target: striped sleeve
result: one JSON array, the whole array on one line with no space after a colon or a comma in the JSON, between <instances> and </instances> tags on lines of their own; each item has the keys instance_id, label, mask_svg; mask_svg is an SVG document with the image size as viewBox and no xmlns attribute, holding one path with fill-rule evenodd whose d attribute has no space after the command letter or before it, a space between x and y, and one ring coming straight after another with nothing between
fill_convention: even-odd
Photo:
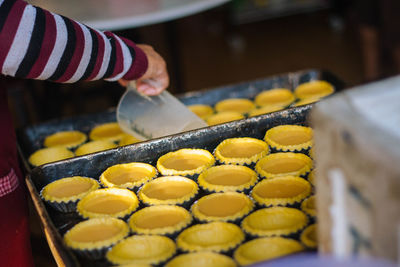
<instances>
[{"instance_id":1,"label":"striped sleeve","mask_svg":"<svg viewBox=\"0 0 400 267\"><path fill-rule=\"evenodd\" d=\"M119 79L133 80L141 77L147 69L147 58L143 51L130 40L120 37L110 32L102 32L65 17L28 4L22 0L0 0L0 69L2 74L22 78L46 80L62 83L71 83L83 80L87 81L103 79L110 81L115 81Z\"/></svg>"}]
</instances>

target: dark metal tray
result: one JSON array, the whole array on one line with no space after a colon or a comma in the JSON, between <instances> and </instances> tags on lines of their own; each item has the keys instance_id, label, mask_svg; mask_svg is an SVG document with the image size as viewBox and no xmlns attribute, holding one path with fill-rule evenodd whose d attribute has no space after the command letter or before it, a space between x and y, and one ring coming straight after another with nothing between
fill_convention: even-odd
<instances>
[{"instance_id":1,"label":"dark metal tray","mask_svg":"<svg viewBox=\"0 0 400 267\"><path fill-rule=\"evenodd\" d=\"M62 265L69 266L108 266L105 261L90 261L76 257L72 251L65 246L62 240L62 236L65 232L82 219L76 213L64 214L56 211L42 201L39 195L40 190L49 183L63 177L78 175L92 177L97 179L103 171L112 165L131 162L143 162L155 165L158 158L168 152L183 148L199 148L206 149L212 152L218 144L227 138L238 137L252 137L262 139L267 129L281 124L307 124L307 116L311 108L310 104L273 113L196 130L122 147L80 157L74 158L45 165L35 168L26 178L27 185L45 231L50 247L57 262Z\"/></svg>"},{"instance_id":2,"label":"dark metal tray","mask_svg":"<svg viewBox=\"0 0 400 267\"><path fill-rule=\"evenodd\" d=\"M219 101L228 98L244 98L253 99L260 92L273 88L282 87L294 90L299 84L313 80L324 80L329 82L335 86L335 90L340 92L344 87L344 83L337 77L330 72L318 70L305 70L297 72L287 73L251 81L223 86L195 92L190 92L177 96L185 105L200 104L205 104L213 106ZM28 172L32 169L27 160L32 153L41 148L45 137L56 132L70 130L78 130L87 133L96 125L109 122L116 121L115 110L110 110L100 113L90 114L68 118L54 120L20 129L17 132L18 143L21 156L25 168Z\"/></svg>"}]
</instances>

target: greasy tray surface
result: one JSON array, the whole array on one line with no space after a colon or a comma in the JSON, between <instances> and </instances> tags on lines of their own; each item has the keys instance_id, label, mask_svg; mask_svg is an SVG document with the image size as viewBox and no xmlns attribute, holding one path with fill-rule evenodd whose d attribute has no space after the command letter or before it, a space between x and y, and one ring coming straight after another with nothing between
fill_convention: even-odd
<instances>
[{"instance_id":1,"label":"greasy tray surface","mask_svg":"<svg viewBox=\"0 0 400 267\"><path fill-rule=\"evenodd\" d=\"M60 260L68 266L91 265L106 266L106 262L93 262L81 259L77 259L63 243L61 234L63 234L75 224L81 220L77 215L71 214L62 214L53 210L40 199L38 192L47 184L57 179L68 176L80 175L98 178L103 171L109 167L116 164L138 161L155 165L158 158L165 153L182 148L199 148L206 149L212 152L217 145L223 140L227 138L238 137L252 137L262 139L267 129L278 125L287 124L304 124L311 105L299 107L238 121L218 125L184 133L118 148L94 154L58 162L35 168L27 178L28 186L35 205L46 231L49 235L50 245L56 253Z\"/></svg>"},{"instance_id":2,"label":"greasy tray surface","mask_svg":"<svg viewBox=\"0 0 400 267\"><path fill-rule=\"evenodd\" d=\"M293 72L237 84L229 85L196 92L189 92L177 97L186 105L199 104L215 105L218 101L228 98L247 98L252 99L259 93L264 90L280 87L284 87L293 90L298 84L318 79L327 81L334 85L337 91L342 90L344 86L343 82L329 72L316 70L305 70L303 71ZM114 109L100 113L90 114L69 118L59 119L20 129L17 131L17 135L20 153L26 169L30 172L31 168L28 163L27 159L33 152L41 148L45 137L56 132L70 130L78 130L88 134L91 129L98 124L116 121L115 113Z\"/></svg>"}]
</instances>

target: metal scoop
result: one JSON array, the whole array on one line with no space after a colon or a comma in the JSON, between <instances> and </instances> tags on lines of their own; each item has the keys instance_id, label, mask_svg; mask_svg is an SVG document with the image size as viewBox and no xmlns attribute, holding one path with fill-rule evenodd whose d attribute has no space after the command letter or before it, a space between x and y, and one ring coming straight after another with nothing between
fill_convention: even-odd
<instances>
[{"instance_id":1,"label":"metal scoop","mask_svg":"<svg viewBox=\"0 0 400 267\"><path fill-rule=\"evenodd\" d=\"M171 94L165 90L160 95L154 96L148 96L136 91L136 82L130 82L127 87L126 91L121 98L117 107L117 120L122 130L127 133L141 140L147 140L191 130L208 126L205 122L191 111L181 102ZM156 87L158 86L154 82L149 80L148 83Z\"/></svg>"}]
</instances>

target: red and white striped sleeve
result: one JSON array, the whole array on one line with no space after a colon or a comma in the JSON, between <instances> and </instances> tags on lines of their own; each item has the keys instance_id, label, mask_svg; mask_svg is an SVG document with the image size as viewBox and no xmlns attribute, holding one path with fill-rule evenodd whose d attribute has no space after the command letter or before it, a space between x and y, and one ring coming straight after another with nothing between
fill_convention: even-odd
<instances>
[{"instance_id":1,"label":"red and white striped sleeve","mask_svg":"<svg viewBox=\"0 0 400 267\"><path fill-rule=\"evenodd\" d=\"M62 83L71 83L84 80L86 81L103 79L113 81L120 79L133 80L141 77L147 69L147 58L143 51L131 41L118 36L110 32L102 32L91 28L68 18L28 4L22 0L0 0L0 69L2 74L22 78L46 80Z\"/></svg>"}]
</instances>

